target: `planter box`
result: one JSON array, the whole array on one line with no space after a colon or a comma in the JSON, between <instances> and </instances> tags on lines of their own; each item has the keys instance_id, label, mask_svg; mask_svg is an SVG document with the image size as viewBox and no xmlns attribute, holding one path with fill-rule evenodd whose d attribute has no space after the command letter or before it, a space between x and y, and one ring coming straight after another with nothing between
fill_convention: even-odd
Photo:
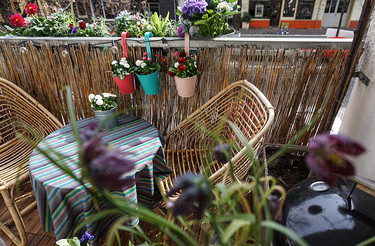
<instances>
[{"instance_id":1,"label":"planter box","mask_svg":"<svg viewBox=\"0 0 375 246\"><path fill-rule=\"evenodd\" d=\"M267 166L267 159L275 153L285 145L273 144L265 144L262 149L263 160L266 167L265 172L265 176L271 175L277 180L278 184L282 186L287 190L300 181L308 177L309 172L310 172L304 161L305 158L308 152L307 146L293 145L289 147L286 153L285 153Z\"/></svg>"}]
</instances>

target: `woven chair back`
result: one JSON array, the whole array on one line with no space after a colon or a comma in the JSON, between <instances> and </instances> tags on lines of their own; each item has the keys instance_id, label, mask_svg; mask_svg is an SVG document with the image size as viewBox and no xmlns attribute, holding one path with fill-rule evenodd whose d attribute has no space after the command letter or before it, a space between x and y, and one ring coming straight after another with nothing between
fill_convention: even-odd
<instances>
[{"instance_id":1,"label":"woven chair back","mask_svg":"<svg viewBox=\"0 0 375 246\"><path fill-rule=\"evenodd\" d=\"M21 162L27 163L29 155L35 146L23 140L23 138L28 138L36 144L42 140L47 135L63 125L41 105L20 88L7 80L0 78L0 160L0 182L5 185L17 177L10 175L9 169L15 169L20 168L19 173L14 173L14 175L21 175L27 173L27 165L21 166Z\"/></svg>"},{"instance_id":2,"label":"woven chair back","mask_svg":"<svg viewBox=\"0 0 375 246\"><path fill-rule=\"evenodd\" d=\"M229 163L221 164L213 160L212 155L212 149L219 143L229 143L232 147L232 160L235 178L242 181L251 167L251 162L246 153L246 148L240 138L240 135L243 135L247 143L256 149L261 139L269 129L274 119L274 109L266 97L253 85L245 80L241 80L230 85L202 106L183 121L167 135L165 148L167 163L173 170L173 174L160 183L166 193L173 184L173 180L178 176L187 172L198 173L204 173L210 180L214 184L223 181L223 178L228 171ZM232 122L241 134L237 134L233 128L229 125L228 121ZM228 174L225 184L230 183L230 178Z\"/></svg>"}]
</instances>

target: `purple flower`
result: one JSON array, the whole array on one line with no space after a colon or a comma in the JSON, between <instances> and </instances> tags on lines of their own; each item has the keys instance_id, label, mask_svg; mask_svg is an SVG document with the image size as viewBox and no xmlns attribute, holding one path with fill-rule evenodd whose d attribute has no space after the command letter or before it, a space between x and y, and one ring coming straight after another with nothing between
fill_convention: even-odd
<instances>
[{"instance_id":1,"label":"purple flower","mask_svg":"<svg viewBox=\"0 0 375 246\"><path fill-rule=\"evenodd\" d=\"M204 0L187 0L189 1L185 1L181 11L184 19L188 19L192 17L193 14L204 14L206 10L207 5L208 5L206 1Z\"/></svg>"},{"instance_id":2,"label":"purple flower","mask_svg":"<svg viewBox=\"0 0 375 246\"><path fill-rule=\"evenodd\" d=\"M280 206L280 197L272 194L267 197L267 198L271 212L272 215L276 221L280 221L281 219L281 213L277 214L278 211Z\"/></svg>"},{"instance_id":3,"label":"purple flower","mask_svg":"<svg viewBox=\"0 0 375 246\"><path fill-rule=\"evenodd\" d=\"M90 128L81 133L84 141L82 149L82 154L84 163L88 168L88 173L94 183L99 187L105 188L111 191L114 190L121 190L122 188L134 185L135 180L131 172L135 167L135 163L132 161L121 157L123 153L121 151L108 148L107 144L102 139L104 135L100 133L94 137L90 137L88 136L94 132L93 127L89 126Z\"/></svg>"},{"instance_id":4,"label":"purple flower","mask_svg":"<svg viewBox=\"0 0 375 246\"><path fill-rule=\"evenodd\" d=\"M95 135L97 134L98 130L98 124L93 122L91 122L86 126L85 130L80 133L81 138L83 142L85 142L89 140Z\"/></svg>"},{"instance_id":5,"label":"purple flower","mask_svg":"<svg viewBox=\"0 0 375 246\"><path fill-rule=\"evenodd\" d=\"M202 218L205 209L209 203L211 199L211 186L208 180L204 175L200 174L199 175L188 173L187 174L180 176L175 180L174 185L167 194L168 197L176 195L180 192L179 198L175 201L167 201L166 207L173 210L172 212L175 217L189 213L192 209L196 209L196 217L198 220Z\"/></svg>"},{"instance_id":6,"label":"purple flower","mask_svg":"<svg viewBox=\"0 0 375 246\"><path fill-rule=\"evenodd\" d=\"M76 34L77 32L77 27L75 27L71 28L68 32L70 34Z\"/></svg>"},{"instance_id":7,"label":"purple flower","mask_svg":"<svg viewBox=\"0 0 375 246\"><path fill-rule=\"evenodd\" d=\"M184 27L180 26L177 28L177 30L179 37L183 38L184 37L183 28Z\"/></svg>"},{"instance_id":8,"label":"purple flower","mask_svg":"<svg viewBox=\"0 0 375 246\"><path fill-rule=\"evenodd\" d=\"M85 232L82 236L80 240L80 242L82 242L86 241L86 242L90 240L94 239L94 236L90 234L86 231Z\"/></svg>"},{"instance_id":9,"label":"purple flower","mask_svg":"<svg viewBox=\"0 0 375 246\"><path fill-rule=\"evenodd\" d=\"M355 156L363 153L365 149L361 144L343 135L331 135L327 133L318 135L308 142L309 153L306 159L308 166L316 176L331 185L336 185L337 177L333 174L344 176L352 176L355 172L354 167L351 162L343 157L344 154Z\"/></svg>"},{"instance_id":10,"label":"purple flower","mask_svg":"<svg viewBox=\"0 0 375 246\"><path fill-rule=\"evenodd\" d=\"M218 144L213 150L213 159L217 161L218 163L222 164L227 163L230 159L231 155L230 146L226 144Z\"/></svg>"}]
</instances>

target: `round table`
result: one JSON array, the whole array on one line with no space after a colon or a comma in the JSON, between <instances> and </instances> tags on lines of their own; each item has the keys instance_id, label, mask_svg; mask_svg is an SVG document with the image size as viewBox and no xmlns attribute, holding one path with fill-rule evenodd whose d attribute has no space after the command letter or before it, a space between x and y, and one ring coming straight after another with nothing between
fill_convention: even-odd
<instances>
[{"instance_id":1,"label":"round table","mask_svg":"<svg viewBox=\"0 0 375 246\"><path fill-rule=\"evenodd\" d=\"M83 186L63 172L46 157L35 149L30 158L29 169L41 220L44 230L48 232L54 230L57 239L79 237L86 231L95 236L95 242L105 232L119 215L110 216L94 222L89 222L75 234L73 234L76 227L95 213L96 209L91 196ZM123 115L119 117L119 125L111 130L105 130L104 140L113 148L120 149L125 157L133 160L137 164L133 174L136 180L135 185L113 193L124 198L130 205L135 207L140 203L151 208L157 204L160 198L155 179L163 179L171 173L170 168L166 165L160 137L158 130L146 121L133 116ZM38 144L39 148L46 151L62 165L70 168L76 176L80 178L80 168L78 164L78 149L70 124L52 133ZM90 122L95 122L96 118L92 117L78 121L77 125L81 132ZM130 226L138 224L138 218L131 218L128 222ZM98 202L102 210L110 205ZM62 158L52 152L57 151Z\"/></svg>"}]
</instances>

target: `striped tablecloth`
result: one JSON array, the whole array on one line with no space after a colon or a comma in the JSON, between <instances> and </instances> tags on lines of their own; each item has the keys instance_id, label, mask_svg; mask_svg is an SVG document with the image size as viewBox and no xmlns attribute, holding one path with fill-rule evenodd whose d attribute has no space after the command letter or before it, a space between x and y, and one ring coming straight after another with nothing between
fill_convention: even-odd
<instances>
[{"instance_id":1,"label":"striped tablecloth","mask_svg":"<svg viewBox=\"0 0 375 246\"><path fill-rule=\"evenodd\" d=\"M79 237L86 231L95 236L96 240L103 234L117 217L115 215L92 223L86 223L86 227L73 234L74 229L96 211L90 194L77 182L63 172L38 151L34 149L29 164L29 169L41 219L44 230L48 232L54 230L57 240L63 238ZM136 164L136 169L134 174L136 178L136 184L132 187L114 193L126 199L131 205L136 207L139 202L151 208L158 202L159 196L154 178L165 178L171 171L165 163L163 150L157 129L144 120L131 116L124 115L119 117L119 126L106 132L104 139L114 148L120 149L126 157L134 160ZM78 165L78 149L69 124L46 137L37 147L46 150L51 147L64 157L60 162L68 167L80 178L80 169ZM78 121L78 126L82 131L88 123L97 121L94 117ZM138 218L132 218L129 223L133 226L138 222ZM57 159L56 155L52 156ZM102 203L100 206L105 207Z\"/></svg>"}]
</instances>

